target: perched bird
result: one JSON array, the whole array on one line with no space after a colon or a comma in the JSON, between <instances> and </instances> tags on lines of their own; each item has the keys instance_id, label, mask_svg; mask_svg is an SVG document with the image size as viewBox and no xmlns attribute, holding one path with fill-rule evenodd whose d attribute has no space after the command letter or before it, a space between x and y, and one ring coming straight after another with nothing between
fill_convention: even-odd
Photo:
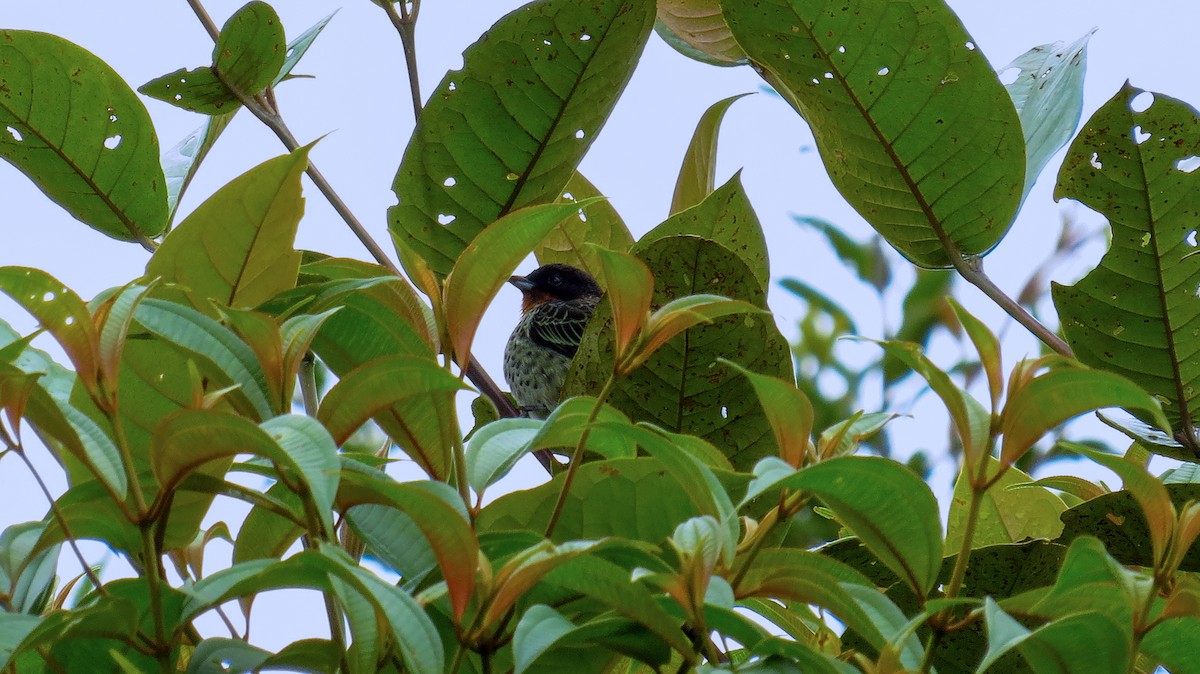
<instances>
[{"instance_id":1,"label":"perched bird","mask_svg":"<svg viewBox=\"0 0 1200 674\"><path fill-rule=\"evenodd\" d=\"M512 393L523 413L534 418L544 418L560 401L565 378L572 358L578 349L583 332L603 292L590 274L577 268L563 264L546 264L526 276L512 276L509 282L523 292L522 316L507 343L504 356L504 374Z\"/></svg>"}]
</instances>

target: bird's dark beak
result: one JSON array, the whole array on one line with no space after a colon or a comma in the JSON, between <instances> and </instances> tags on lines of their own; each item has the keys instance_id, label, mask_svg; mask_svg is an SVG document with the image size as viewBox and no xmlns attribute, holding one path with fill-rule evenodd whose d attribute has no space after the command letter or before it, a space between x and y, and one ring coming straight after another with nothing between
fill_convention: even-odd
<instances>
[{"instance_id":1,"label":"bird's dark beak","mask_svg":"<svg viewBox=\"0 0 1200 674\"><path fill-rule=\"evenodd\" d=\"M509 283L521 290L524 294L534 289L534 283L527 279L526 277L514 275L509 278Z\"/></svg>"}]
</instances>

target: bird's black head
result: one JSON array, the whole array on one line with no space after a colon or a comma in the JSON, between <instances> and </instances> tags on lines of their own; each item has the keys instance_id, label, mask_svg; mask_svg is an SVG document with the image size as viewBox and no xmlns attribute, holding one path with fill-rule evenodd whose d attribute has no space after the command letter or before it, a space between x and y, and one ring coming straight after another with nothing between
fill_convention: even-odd
<instances>
[{"instance_id":1,"label":"bird's black head","mask_svg":"<svg viewBox=\"0 0 1200 674\"><path fill-rule=\"evenodd\" d=\"M570 300L599 297L603 292L592 276L586 272L570 265L556 263L543 265L526 276L512 276L509 282L523 291L527 304L535 305L545 301L558 300Z\"/></svg>"}]
</instances>

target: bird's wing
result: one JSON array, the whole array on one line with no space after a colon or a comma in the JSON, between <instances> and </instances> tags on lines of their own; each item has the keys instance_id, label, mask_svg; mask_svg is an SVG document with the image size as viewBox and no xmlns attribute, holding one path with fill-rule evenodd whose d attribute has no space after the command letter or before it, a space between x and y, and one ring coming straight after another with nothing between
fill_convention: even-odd
<instances>
[{"instance_id":1,"label":"bird's wing","mask_svg":"<svg viewBox=\"0 0 1200 674\"><path fill-rule=\"evenodd\" d=\"M552 349L569 358L573 357L578 349L583 332L594 310L597 302L590 300L559 301L548 302L536 308L536 312L530 325L530 338L538 345Z\"/></svg>"}]
</instances>

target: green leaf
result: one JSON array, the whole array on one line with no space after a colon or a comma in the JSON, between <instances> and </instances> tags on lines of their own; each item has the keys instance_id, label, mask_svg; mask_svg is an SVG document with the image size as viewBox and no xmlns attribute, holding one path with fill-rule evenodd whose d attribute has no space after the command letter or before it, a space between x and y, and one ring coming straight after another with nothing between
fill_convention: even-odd
<instances>
[{"instance_id":1,"label":"green leaf","mask_svg":"<svg viewBox=\"0 0 1200 674\"><path fill-rule=\"evenodd\" d=\"M1001 459L1005 465L1012 465L1047 432L1077 415L1104 407L1123 407L1139 410L1151 417L1160 428L1168 429L1168 423L1159 402L1134 382L1122 375L1104 371L1069 366L1056 368L1038 376L1016 390L1010 390L1002 415L1001 428L1003 435Z\"/></svg>"},{"instance_id":2,"label":"green leaf","mask_svg":"<svg viewBox=\"0 0 1200 674\"><path fill-rule=\"evenodd\" d=\"M295 285L301 255L292 246L303 210L300 177L307 166L309 145L287 155L269 160L232 181L207 200L184 220L164 241L147 264L146 275L186 286L190 302L200 311L210 312L209 299L225 307L250 308Z\"/></svg>"},{"instance_id":3,"label":"green leaf","mask_svg":"<svg viewBox=\"0 0 1200 674\"><path fill-rule=\"evenodd\" d=\"M167 187L168 223L174 221L181 198L210 150L233 118L233 112L209 117L203 125L183 138L173 147L164 151L161 159Z\"/></svg>"},{"instance_id":4,"label":"green leaf","mask_svg":"<svg viewBox=\"0 0 1200 674\"><path fill-rule=\"evenodd\" d=\"M891 270L880 246L878 236L873 237L871 241L862 243L851 238L836 225L822 218L793 216L793 220L799 225L811 227L824 237L842 263L853 270L858 278L880 292L889 285L891 278ZM908 312L904 311L904 320L908 319Z\"/></svg>"},{"instance_id":5,"label":"green leaf","mask_svg":"<svg viewBox=\"0 0 1200 674\"><path fill-rule=\"evenodd\" d=\"M447 584L454 615L460 619L463 614L474 590L479 557L479 545L462 499L453 488L444 483L433 482L399 483L381 472L360 467L348 468L344 460L342 477L339 485L338 510L369 503L396 508L409 516L427 539L437 559Z\"/></svg>"},{"instance_id":6,"label":"green leaf","mask_svg":"<svg viewBox=\"0 0 1200 674\"><path fill-rule=\"evenodd\" d=\"M731 103L748 94L741 94L723 99L712 105L701 116L683 160L677 180L670 210L673 215L700 203L715 189L715 177L718 137L721 123ZM660 16L671 11L664 2L659 7ZM658 27L663 26L665 22L660 18ZM711 2L716 9L717 2Z\"/></svg>"},{"instance_id":7,"label":"green leaf","mask_svg":"<svg viewBox=\"0 0 1200 674\"><path fill-rule=\"evenodd\" d=\"M568 638L577 627L553 608L540 604L531 607L524 612L515 629L513 639L514 674L523 674L537 658Z\"/></svg>"},{"instance_id":8,"label":"green leaf","mask_svg":"<svg viewBox=\"0 0 1200 674\"><path fill-rule=\"evenodd\" d=\"M304 521L304 508L300 497L280 481L273 484L263 493L254 492L258 503L246 516L238 530L233 552L233 563L266 558L282 558L287 551L305 531L306 527L301 525ZM182 483L184 489L194 481L189 480Z\"/></svg>"},{"instance_id":9,"label":"green leaf","mask_svg":"<svg viewBox=\"0 0 1200 674\"><path fill-rule=\"evenodd\" d=\"M6 597L5 604L14 612L35 615L41 614L45 605L43 598L55 583L59 552L58 546L44 546L40 552L33 552L46 526L40 522L28 522L8 526L0 536L0 592Z\"/></svg>"},{"instance_id":10,"label":"green leaf","mask_svg":"<svg viewBox=\"0 0 1200 674\"><path fill-rule=\"evenodd\" d=\"M248 453L266 458L294 472L304 485L302 494L312 499L314 512L322 519L327 531L333 531L330 516L338 479L336 448L326 432L312 418L294 415L277 417L266 422L260 427L241 417L213 411L185 411L165 420L156 433L151 453L151 463L156 478L164 491L169 492L187 475L209 461Z\"/></svg>"},{"instance_id":11,"label":"green leaf","mask_svg":"<svg viewBox=\"0 0 1200 674\"><path fill-rule=\"evenodd\" d=\"M1193 637L1200 629L1200 618L1192 617L1184 617L1164 621L1156 625L1141 641L1141 652L1162 663L1169 671L1181 674L1193 674L1200 671L1200 653L1194 648Z\"/></svg>"},{"instance_id":12,"label":"green leaf","mask_svg":"<svg viewBox=\"0 0 1200 674\"><path fill-rule=\"evenodd\" d=\"M1153 567L1153 545L1144 509L1130 491L1118 491L1097 496L1071 508L1062 515L1064 529L1060 541L1066 543L1085 536L1098 538L1111 555L1123 564L1148 567ZM1200 484L1170 484L1165 486L1175 508L1183 508L1188 502L1200 500ZM1200 571L1200 547L1193 546L1182 560L1182 569L1188 571Z\"/></svg>"},{"instance_id":13,"label":"green leaf","mask_svg":"<svg viewBox=\"0 0 1200 674\"><path fill-rule=\"evenodd\" d=\"M444 294L447 328L457 360L464 366L469 359L470 349L484 312L501 287L507 282L518 265L557 224L576 214L579 208L586 207L589 202L534 206L512 211L483 230L461 252L451 271L445 279Z\"/></svg>"},{"instance_id":14,"label":"green leaf","mask_svg":"<svg viewBox=\"0 0 1200 674\"><path fill-rule=\"evenodd\" d=\"M112 400L116 400L119 389L119 379L123 354L129 330L132 324L136 307L146 296L153 286L129 284L104 301L96 312L95 321L98 325L98 348L99 368L105 390Z\"/></svg>"},{"instance_id":15,"label":"green leaf","mask_svg":"<svg viewBox=\"0 0 1200 674\"><path fill-rule=\"evenodd\" d=\"M655 30L664 41L685 56L707 64L721 66L732 66L747 63L746 55L731 33L721 12L720 3L716 0L659 0Z\"/></svg>"},{"instance_id":16,"label":"green leaf","mask_svg":"<svg viewBox=\"0 0 1200 674\"><path fill-rule=\"evenodd\" d=\"M438 560L431 546L414 519L397 508L376 504L355 505L348 510L346 517L355 534L366 544L368 554L398 573L405 583L405 587L413 587L438 567Z\"/></svg>"},{"instance_id":17,"label":"green leaf","mask_svg":"<svg viewBox=\"0 0 1200 674\"><path fill-rule=\"evenodd\" d=\"M435 479L446 480L452 466L451 435L459 432L453 406L454 393L465 388L463 382L428 358L397 355L379 358L366 363L345 374L323 399L317 416L333 436L336 443L341 445L364 423L374 416L401 448Z\"/></svg>"},{"instance_id":18,"label":"green leaf","mask_svg":"<svg viewBox=\"0 0 1200 674\"><path fill-rule=\"evenodd\" d=\"M872 2L867 0L800 2L769 0L755 4L727 1L722 7L732 32L762 76L805 118L812 128L823 161L837 189L886 240L910 260L922 267L949 267L952 255L982 255L995 246L1007 231L1019 205L1025 162L1020 123L1011 101L986 60L952 11L941 1Z\"/></svg>"},{"instance_id":19,"label":"green leaf","mask_svg":"<svg viewBox=\"0 0 1200 674\"><path fill-rule=\"evenodd\" d=\"M136 241L159 235L167 225L167 188L159 162L158 142L147 110L126 83L103 61L76 45L55 36L28 31L0 30L0 95L0 155L30 177L39 188L74 217L106 235L121 240Z\"/></svg>"},{"instance_id":20,"label":"green leaf","mask_svg":"<svg viewBox=\"0 0 1200 674\"><path fill-rule=\"evenodd\" d=\"M660 348L673 338L698 325L710 325L718 319L737 314L753 314L768 313L753 304L716 295L699 294L682 297L667 303L652 314L646 322L643 338L620 366L620 372L624 375L640 366Z\"/></svg>"},{"instance_id":21,"label":"green leaf","mask_svg":"<svg viewBox=\"0 0 1200 674\"><path fill-rule=\"evenodd\" d=\"M529 445L528 450L575 448L586 430L587 434L585 449L609 459L634 457L638 453L635 441L626 429L631 425L630 420L618 410L607 404L603 404L593 420L592 411L597 400L590 396L580 396L566 400L553 410Z\"/></svg>"},{"instance_id":22,"label":"green leaf","mask_svg":"<svg viewBox=\"0 0 1200 674\"><path fill-rule=\"evenodd\" d=\"M187 674L220 674L227 671L253 671L265 662L273 655L269 652L238 639L214 637L205 639L197 645L188 662Z\"/></svg>"},{"instance_id":23,"label":"green leaf","mask_svg":"<svg viewBox=\"0 0 1200 674\"><path fill-rule=\"evenodd\" d=\"M271 86L276 86L289 77L293 69L303 57L316 39L336 14L338 10L337 10L319 21L300 35L287 44L286 57L278 73L271 82Z\"/></svg>"},{"instance_id":24,"label":"green leaf","mask_svg":"<svg viewBox=\"0 0 1200 674\"><path fill-rule=\"evenodd\" d=\"M552 537L554 541L590 539L612 536L657 543L669 537L678 524L700 513L677 478L665 470L663 463L653 458L631 458L583 463L578 470ZM506 494L483 508L476 520L476 526L479 531L520 530L544 531L561 489L565 475L559 475L549 482L532 489ZM606 503L604 517L596 517L594 503ZM645 513L654 513L654 517L647 517Z\"/></svg>"},{"instance_id":25,"label":"green leaf","mask_svg":"<svg viewBox=\"0 0 1200 674\"><path fill-rule=\"evenodd\" d=\"M927 347L935 329L949 323L950 319L943 299L951 293L956 275L942 270L917 269L913 283L905 295L901 307L902 322L893 336L894 340L915 343ZM907 375L910 370L906 364L891 354L886 354L883 363L885 381L892 384Z\"/></svg>"},{"instance_id":26,"label":"green leaf","mask_svg":"<svg viewBox=\"0 0 1200 674\"><path fill-rule=\"evenodd\" d=\"M641 254L661 239L677 236L699 236L717 243L742 260L765 292L768 286L770 277L768 252L762 226L745 192L739 171L715 191L710 188L696 205L676 213L642 237L633 250L650 263L651 257ZM724 294L710 289L696 288L691 294L701 293ZM657 272L661 269L652 265L652 271Z\"/></svg>"},{"instance_id":27,"label":"green leaf","mask_svg":"<svg viewBox=\"0 0 1200 674\"><path fill-rule=\"evenodd\" d=\"M422 122L409 143L392 187L401 202L389 210L389 227L394 239L426 260L436 275L445 276L470 240L491 223L515 209L556 200L600 130L637 64L652 24L654 4L643 0L604 0L584 6L572 0L541 0L508 14L493 25L482 38L464 52L464 69L448 73L434 90L423 111Z\"/></svg>"},{"instance_id":28,"label":"green leaf","mask_svg":"<svg viewBox=\"0 0 1200 674\"><path fill-rule=\"evenodd\" d=\"M982 497L983 501L972 539L972 549L1016 543L1029 539L1055 539L1062 533L1063 525L1059 517L1067 508L1063 500L1045 488L1029 485L1034 479L1015 467L1010 467ZM955 484L949 512L944 550L948 555L960 551L966 516L972 492L969 480L961 472ZM989 456L986 475L995 475L1000 463Z\"/></svg>"},{"instance_id":29,"label":"green leaf","mask_svg":"<svg viewBox=\"0 0 1200 674\"><path fill-rule=\"evenodd\" d=\"M1071 450L1079 453L1115 472L1123 480L1123 486L1137 501L1147 522L1152 552L1152 568L1159 569L1171 540L1176 525L1177 513L1166 487L1160 480L1148 472L1144 467L1117 456L1104 454L1074 443L1059 443Z\"/></svg>"},{"instance_id":30,"label":"green leaf","mask_svg":"<svg viewBox=\"0 0 1200 674\"><path fill-rule=\"evenodd\" d=\"M1017 69L1017 75L1010 84L1005 85L1021 120L1026 146L1026 160L1025 183L1022 200L1027 196L1038 176L1054 154L1071 140L1081 116L1083 104L1083 83L1086 66L1086 48L1094 29L1069 45L1059 42L1037 46L1018 57L998 72L1002 74Z\"/></svg>"},{"instance_id":31,"label":"green leaf","mask_svg":"<svg viewBox=\"0 0 1200 674\"><path fill-rule=\"evenodd\" d=\"M1029 637L1031 632L1003 611L989 596L985 600L983 613L987 629L987 650L982 661L976 670L977 674L982 674L1005 653L1018 645Z\"/></svg>"},{"instance_id":32,"label":"green leaf","mask_svg":"<svg viewBox=\"0 0 1200 674\"><path fill-rule=\"evenodd\" d=\"M672 432L698 436L718 447L736 467L744 470L760 458L776 452L773 434L748 380L716 360L734 353L745 368L767 375L786 378L793 375L786 341L768 315L747 314L728 316L709 324L694 327L662 346L640 367L619 380L608 402L632 418L642 419ZM761 308L765 306L765 291L750 268L727 248L702 237L671 235L639 248L638 254L656 274L653 304L662 306L675 299L704 293L740 300ZM614 353L611 322L597 318L586 329L568 379L565 395L583 394L599 389L613 371ZM680 214L685 216L703 205ZM597 314L604 316L602 305Z\"/></svg>"},{"instance_id":33,"label":"green leaf","mask_svg":"<svg viewBox=\"0 0 1200 674\"><path fill-rule=\"evenodd\" d=\"M137 321L156 336L197 356L239 388L234 395L242 397L251 405L249 411L260 419L266 419L276 415L269 402L269 390L264 373L253 350L226 328L210 318L194 310L175 303L154 298L147 298L138 305L135 315Z\"/></svg>"},{"instance_id":34,"label":"green leaf","mask_svg":"<svg viewBox=\"0 0 1200 674\"><path fill-rule=\"evenodd\" d=\"M1200 258L1193 256L1194 219L1187 214L1200 208L1200 174L1190 173L1190 157L1200 155L1200 117L1189 104L1155 93L1152 106L1136 111L1131 107L1135 98L1151 95L1127 84L1090 119L1070 147L1061 169L1055 199L1072 198L1107 217L1112 227L1112 243L1099 265L1073 286L1053 285L1052 294L1066 337L1078 359L1088 365L1123 375L1162 401L1171 425L1188 438L1194 436L1191 419L1200 398L1200 370L1186 357L1200 347L1200 316L1192 310L1200 280Z\"/></svg>"},{"instance_id":35,"label":"green leaf","mask_svg":"<svg viewBox=\"0 0 1200 674\"><path fill-rule=\"evenodd\" d=\"M772 484L771 488L798 489L813 492L833 511L844 525L860 538L870 551L893 571L919 596L925 596L937 579L942 557L942 532L936 499L923 481L900 463L879 457L851 456L831 459L806 468ZM896 508L897 503L905 504L904 508Z\"/></svg>"},{"instance_id":36,"label":"green leaf","mask_svg":"<svg viewBox=\"0 0 1200 674\"><path fill-rule=\"evenodd\" d=\"M543 421L517 418L513 419L501 419L479 428L472 436L466 447L467 474L470 486L478 494L482 494L486 488L508 473L519 458L530 451L532 442L542 429Z\"/></svg>"},{"instance_id":37,"label":"green leaf","mask_svg":"<svg viewBox=\"0 0 1200 674\"><path fill-rule=\"evenodd\" d=\"M977 351L988 382L992 411L999 411L1004 383L1000 345L999 340L984 323L971 314L951 297L947 301L974 345Z\"/></svg>"},{"instance_id":38,"label":"green leaf","mask_svg":"<svg viewBox=\"0 0 1200 674\"><path fill-rule=\"evenodd\" d=\"M758 374L745 369L730 361L721 358L721 362L731 365L750 380L774 434L780 457L793 468L798 468L807 456L813 427L814 416L812 404L807 397L792 384L776 378Z\"/></svg>"},{"instance_id":39,"label":"green leaf","mask_svg":"<svg viewBox=\"0 0 1200 674\"><path fill-rule=\"evenodd\" d=\"M213 52L213 65L192 70L181 69L155 79L139 88L141 93L184 109L210 115L220 115L235 112L240 105L241 97L252 97L274 82L285 70L286 49L283 27L274 9L264 1L252 0L232 15L222 28Z\"/></svg>"},{"instance_id":40,"label":"green leaf","mask_svg":"<svg viewBox=\"0 0 1200 674\"><path fill-rule=\"evenodd\" d=\"M34 631L42 620L41 616L26 615L19 613L0 613L0 667L8 667L14 653L29 634Z\"/></svg>"},{"instance_id":41,"label":"green leaf","mask_svg":"<svg viewBox=\"0 0 1200 674\"><path fill-rule=\"evenodd\" d=\"M562 263L591 271L582 251L585 243L591 243L615 252L626 252L633 245L633 238L619 214L607 199L587 201L604 195L577 170L562 190L558 203L572 203L587 202L587 206L580 209L576 217L563 220L535 247L534 253L540 265Z\"/></svg>"},{"instance_id":42,"label":"green leaf","mask_svg":"<svg viewBox=\"0 0 1200 674\"><path fill-rule=\"evenodd\" d=\"M99 336L87 307L77 295L52 276L41 270L21 267L1 267L0 272L0 289L38 320L42 327L53 336L71 361L79 380L93 396L98 395L98 383L100 361Z\"/></svg>"}]
</instances>

